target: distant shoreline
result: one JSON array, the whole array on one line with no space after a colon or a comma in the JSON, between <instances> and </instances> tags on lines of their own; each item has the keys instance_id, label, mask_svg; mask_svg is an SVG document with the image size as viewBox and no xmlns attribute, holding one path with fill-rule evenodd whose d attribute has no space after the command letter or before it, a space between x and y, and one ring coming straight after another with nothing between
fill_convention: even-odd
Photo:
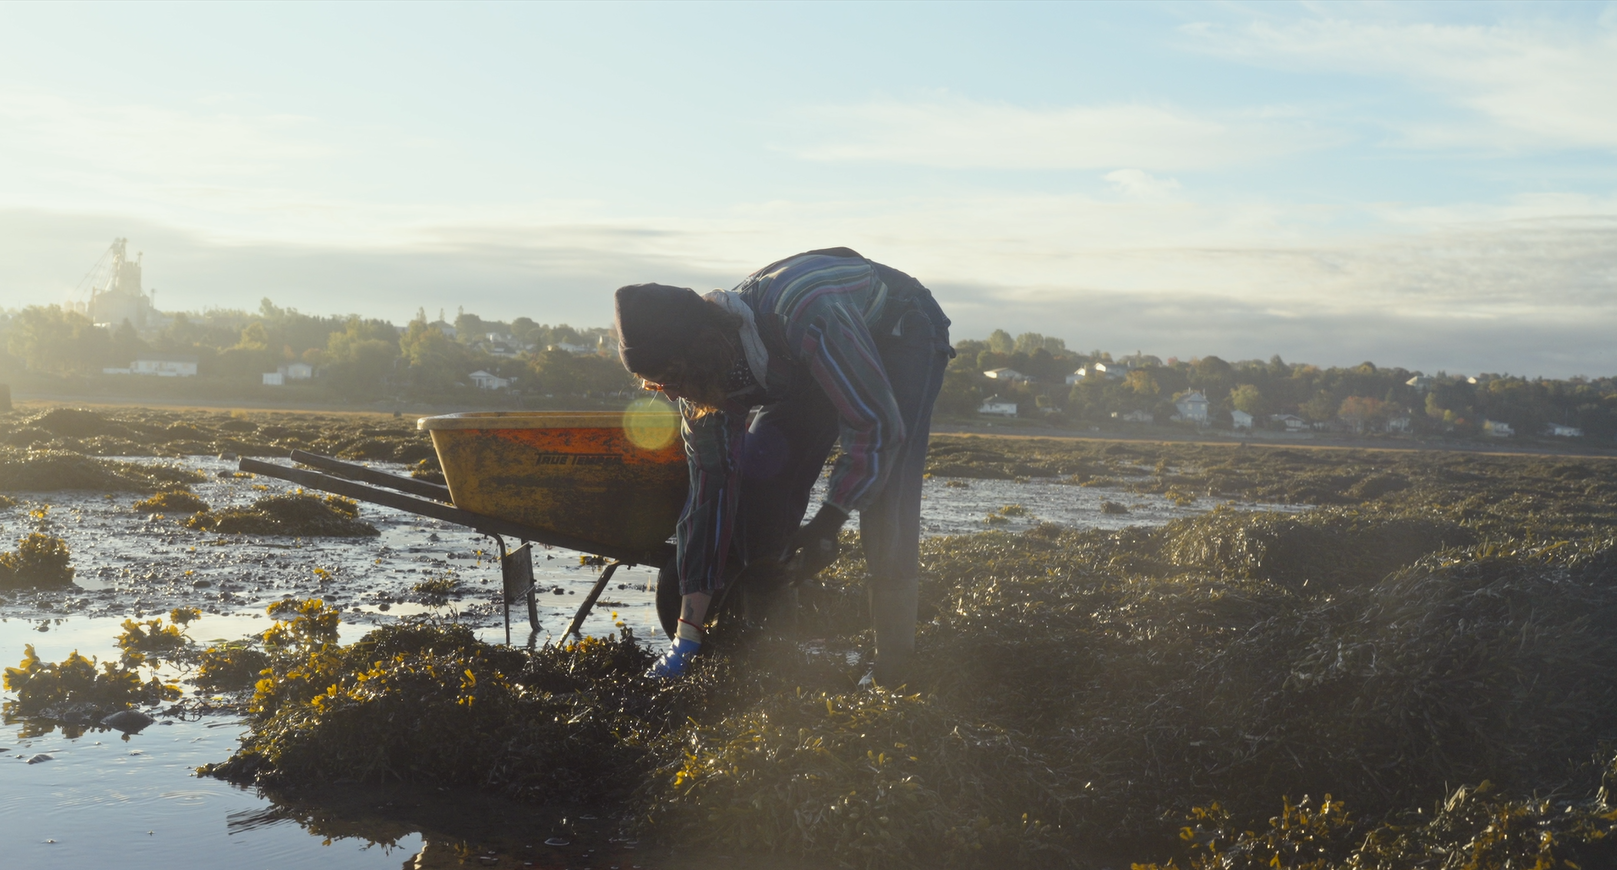
<instances>
[{"instance_id":1,"label":"distant shoreline","mask_svg":"<svg viewBox=\"0 0 1617 870\"><path fill-rule=\"evenodd\" d=\"M1027 439L1039 438L1087 441L1190 444L1335 450L1442 451L1504 456L1537 455L1617 459L1617 443L1610 448L1575 445L1490 443L1478 441L1376 437L1367 438L1315 433L1300 435L1265 432L1239 435L1221 430L1181 431L1149 431L1142 427L1136 429L1077 432L1011 423L935 420L932 435ZM260 400L197 400L151 399L88 395L46 395L14 392L12 399L15 410L75 405L93 407L137 407L167 410L246 411L299 414L334 414L358 416L412 418L474 410L466 405L403 403L395 408L383 402L357 408L353 403L324 404L307 402L279 403ZM477 406L476 410L500 410Z\"/></svg>"}]
</instances>

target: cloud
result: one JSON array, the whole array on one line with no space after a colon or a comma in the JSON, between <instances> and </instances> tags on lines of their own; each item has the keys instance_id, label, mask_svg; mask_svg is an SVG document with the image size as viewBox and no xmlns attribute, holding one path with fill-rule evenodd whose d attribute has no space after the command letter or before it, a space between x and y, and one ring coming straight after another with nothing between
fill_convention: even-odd
<instances>
[{"instance_id":1,"label":"cloud","mask_svg":"<svg viewBox=\"0 0 1617 870\"><path fill-rule=\"evenodd\" d=\"M1119 169L1104 175L1103 178L1112 184L1114 190L1127 197L1143 199L1161 199L1174 195L1181 187L1176 179L1158 178L1138 169Z\"/></svg>"},{"instance_id":2,"label":"cloud","mask_svg":"<svg viewBox=\"0 0 1617 870\"><path fill-rule=\"evenodd\" d=\"M143 179L177 177L186 179L258 177L276 172L288 162L317 160L331 156L331 148L312 137L313 120L290 114L237 114L225 112L186 112L149 105L104 105L68 99L54 94L13 88L0 91L0 149L80 166L85 174L110 179L132 176Z\"/></svg>"},{"instance_id":3,"label":"cloud","mask_svg":"<svg viewBox=\"0 0 1617 870\"><path fill-rule=\"evenodd\" d=\"M1037 169L1096 169L1132 164L1163 172L1250 163L1292 153L1326 147L1339 141L1335 134L1273 109L1220 115L1195 113L1164 106L1129 104L1035 108L954 98L940 98L917 102L882 101L852 106L826 107L810 112L825 137L819 142L784 149L810 160L891 163L952 168Z\"/></svg>"},{"instance_id":4,"label":"cloud","mask_svg":"<svg viewBox=\"0 0 1617 870\"><path fill-rule=\"evenodd\" d=\"M1482 123L1453 125L1418 121L1403 128L1409 145L1436 148L1617 148L1617 32L1609 15L1588 28L1564 22L1508 22L1487 26L1356 20L1332 16L1282 24L1258 18L1239 28L1197 23L1184 29L1197 46L1223 56L1265 66L1398 77L1474 111Z\"/></svg>"}]
</instances>

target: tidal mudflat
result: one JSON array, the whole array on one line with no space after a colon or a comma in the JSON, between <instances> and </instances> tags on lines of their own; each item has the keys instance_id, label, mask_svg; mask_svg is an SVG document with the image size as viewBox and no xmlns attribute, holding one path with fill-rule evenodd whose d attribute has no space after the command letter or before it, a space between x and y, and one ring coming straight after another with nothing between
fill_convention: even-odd
<instances>
[{"instance_id":1,"label":"tidal mudflat","mask_svg":"<svg viewBox=\"0 0 1617 870\"><path fill-rule=\"evenodd\" d=\"M0 649L62 663L74 649L116 663L124 618L171 627L176 607L201 611L183 627L189 651L131 666L180 688L181 696L142 707L155 721L133 734L11 710L0 801L7 829L34 832L12 846L27 867L84 862L392 866L708 866L1116 866L1217 861L1223 866L1419 866L1469 848L1484 868L1539 857L1597 867L1613 824L1604 798L1617 688L1605 665L1617 648L1616 463L1605 460L938 437L927 488L920 668L903 692L858 691L869 652L857 549L801 591L796 637L720 630L693 680L662 687L641 679L655 625L647 570L621 572L580 645L553 644L596 570L557 550L538 560L545 632L505 650L486 538L363 504L348 518L376 530L342 538L236 532L138 504L181 486L215 514L289 494L280 482L236 476L218 453L310 449L431 473L418 436L401 424L301 417L59 412L1 420L0 490L17 502L0 513L7 546L30 533L62 539L75 572L71 587L1 592ZM246 638L270 673L257 687L200 689L206 649Z\"/></svg>"}]
</instances>

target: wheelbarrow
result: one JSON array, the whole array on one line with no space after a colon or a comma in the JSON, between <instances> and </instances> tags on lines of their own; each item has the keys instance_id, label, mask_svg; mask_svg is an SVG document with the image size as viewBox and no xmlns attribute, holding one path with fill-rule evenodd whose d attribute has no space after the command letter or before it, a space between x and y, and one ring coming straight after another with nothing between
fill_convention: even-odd
<instances>
[{"instance_id":1,"label":"wheelbarrow","mask_svg":"<svg viewBox=\"0 0 1617 870\"><path fill-rule=\"evenodd\" d=\"M642 564L659 569L655 600L663 630L672 637L680 606L677 576L669 570L676 549L669 541L686 499L689 479L677 412L665 403L643 400L624 412L473 412L421 418L417 427L430 433L447 486L393 474L297 449L289 457L304 469L247 458L240 459L240 470L464 526L495 539L501 555L506 633L510 643L510 607L525 597L531 629L540 630L530 554L532 543L578 551L604 567L562 637L576 635L618 567ZM508 548L507 537L522 542Z\"/></svg>"}]
</instances>

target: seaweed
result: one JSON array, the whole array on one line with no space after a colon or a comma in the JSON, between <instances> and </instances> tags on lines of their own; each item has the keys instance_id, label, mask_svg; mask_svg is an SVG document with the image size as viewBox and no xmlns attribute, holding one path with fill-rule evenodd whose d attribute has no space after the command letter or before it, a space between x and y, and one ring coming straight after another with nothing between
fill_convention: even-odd
<instances>
[{"instance_id":1,"label":"seaweed","mask_svg":"<svg viewBox=\"0 0 1617 870\"><path fill-rule=\"evenodd\" d=\"M48 447L99 456L142 455L214 455L228 452L240 455L284 455L291 449L312 449L337 455L350 447L370 458L412 463L435 456L428 434L399 426L357 429L356 424L365 419L349 415L251 413L237 411L230 414L192 413L185 414L145 408L111 408L95 410L63 407L51 409L37 415L0 420L0 443L21 447Z\"/></svg>"},{"instance_id":2,"label":"seaweed","mask_svg":"<svg viewBox=\"0 0 1617 870\"><path fill-rule=\"evenodd\" d=\"M474 786L529 799L562 793L587 805L620 802L640 783L649 749L644 739L669 727L665 708L639 700L648 687L643 673L651 658L626 630L616 638L591 638L563 647L548 647L530 654L480 643L465 627L404 624L379 628L348 647L334 643L335 612L316 600L279 604L277 625L264 634L271 667L258 684L251 708L255 726L232 759L199 772L241 782L292 786L342 777L362 782Z\"/></svg>"},{"instance_id":3,"label":"seaweed","mask_svg":"<svg viewBox=\"0 0 1617 870\"><path fill-rule=\"evenodd\" d=\"M46 733L56 724L62 724L71 736L77 736L84 726L99 722L107 715L136 705L153 704L179 697L179 687L162 682L154 676L143 682L135 668L109 662L99 664L95 658L85 658L75 651L59 664L42 661L31 644L25 647L24 657L16 668L5 668L3 683L6 690L17 694L16 700L5 702L2 708L6 723L33 720L36 725L27 733Z\"/></svg>"},{"instance_id":4,"label":"seaweed","mask_svg":"<svg viewBox=\"0 0 1617 870\"><path fill-rule=\"evenodd\" d=\"M106 436L126 438L136 434L127 425L109 420L100 413L82 408L54 408L22 421L23 425L43 430L57 436L79 438Z\"/></svg>"},{"instance_id":5,"label":"seaweed","mask_svg":"<svg viewBox=\"0 0 1617 870\"><path fill-rule=\"evenodd\" d=\"M65 542L59 538L35 532L28 535L19 541L16 550L0 554L0 589L45 588L64 588L72 585L74 570L70 563L70 554Z\"/></svg>"},{"instance_id":6,"label":"seaweed","mask_svg":"<svg viewBox=\"0 0 1617 870\"><path fill-rule=\"evenodd\" d=\"M202 615L198 608L179 607L171 610L168 625L164 626L162 617L144 621L125 619L120 626L125 630L116 638L123 663L130 666L145 663L149 659L159 660L175 658L193 647L194 643L185 632L186 626Z\"/></svg>"},{"instance_id":7,"label":"seaweed","mask_svg":"<svg viewBox=\"0 0 1617 870\"><path fill-rule=\"evenodd\" d=\"M232 642L206 647L197 657L197 672L193 679L194 683L204 689L218 691L244 691L253 689L270 664L269 655L245 642Z\"/></svg>"},{"instance_id":8,"label":"seaweed","mask_svg":"<svg viewBox=\"0 0 1617 870\"><path fill-rule=\"evenodd\" d=\"M1316 806L1306 796L1296 804L1284 799L1280 815L1270 818L1266 831L1244 830L1220 804L1193 808L1182 831L1187 870L1408 870L1462 866L1471 870L1513 870L1517 868L1587 868L1611 866L1617 859L1617 817L1608 786L1602 786L1593 797L1581 800L1512 796L1500 792L1491 782L1484 781L1474 786L1461 786L1437 802L1429 814L1423 809L1401 813L1394 821L1371 825L1351 818L1343 803L1327 796ZM1135 870L1178 870L1176 857L1163 864L1134 864ZM1607 762L1607 780L1617 760Z\"/></svg>"},{"instance_id":9,"label":"seaweed","mask_svg":"<svg viewBox=\"0 0 1617 870\"><path fill-rule=\"evenodd\" d=\"M409 474L412 478L442 485L446 484L446 480L438 464L436 456L429 458L421 458L412 468Z\"/></svg>"},{"instance_id":10,"label":"seaweed","mask_svg":"<svg viewBox=\"0 0 1617 870\"><path fill-rule=\"evenodd\" d=\"M158 493L133 505L135 511L149 513L165 513L192 514L208 511L209 507L205 501L190 492L182 490L170 490Z\"/></svg>"},{"instance_id":11,"label":"seaweed","mask_svg":"<svg viewBox=\"0 0 1617 870\"><path fill-rule=\"evenodd\" d=\"M922 696L876 690L850 693L783 693L763 698L744 712L692 730L674 761L666 763L648 792L650 822L681 843L749 853L783 853L830 860L844 866L980 866L985 858L1028 866L1056 860L1072 845L1061 832L1027 812L1038 796L1060 785L1047 773L1052 762L1008 730L974 721Z\"/></svg>"},{"instance_id":12,"label":"seaweed","mask_svg":"<svg viewBox=\"0 0 1617 870\"><path fill-rule=\"evenodd\" d=\"M89 457L76 452L58 450L25 452L12 449L0 450L0 492L38 492L62 490L94 490L108 492L150 492L180 484L196 483L203 476L193 471L160 465L142 465Z\"/></svg>"},{"instance_id":13,"label":"seaweed","mask_svg":"<svg viewBox=\"0 0 1617 870\"><path fill-rule=\"evenodd\" d=\"M1354 581L1372 582L1426 554L1447 548L1475 544L1476 538L1472 532L1445 518L1375 510L1328 508L1300 514L1239 512L1226 509L1172 522L1162 531L1164 558L1178 568L1208 570L1226 577L1269 580L1291 586L1319 583L1334 585Z\"/></svg>"},{"instance_id":14,"label":"seaweed","mask_svg":"<svg viewBox=\"0 0 1617 870\"><path fill-rule=\"evenodd\" d=\"M334 496L322 498L301 493L271 496L258 499L248 508L228 508L197 513L183 523L193 530L233 534L348 537L373 536L379 534L374 526L357 520L358 506L352 500Z\"/></svg>"}]
</instances>

